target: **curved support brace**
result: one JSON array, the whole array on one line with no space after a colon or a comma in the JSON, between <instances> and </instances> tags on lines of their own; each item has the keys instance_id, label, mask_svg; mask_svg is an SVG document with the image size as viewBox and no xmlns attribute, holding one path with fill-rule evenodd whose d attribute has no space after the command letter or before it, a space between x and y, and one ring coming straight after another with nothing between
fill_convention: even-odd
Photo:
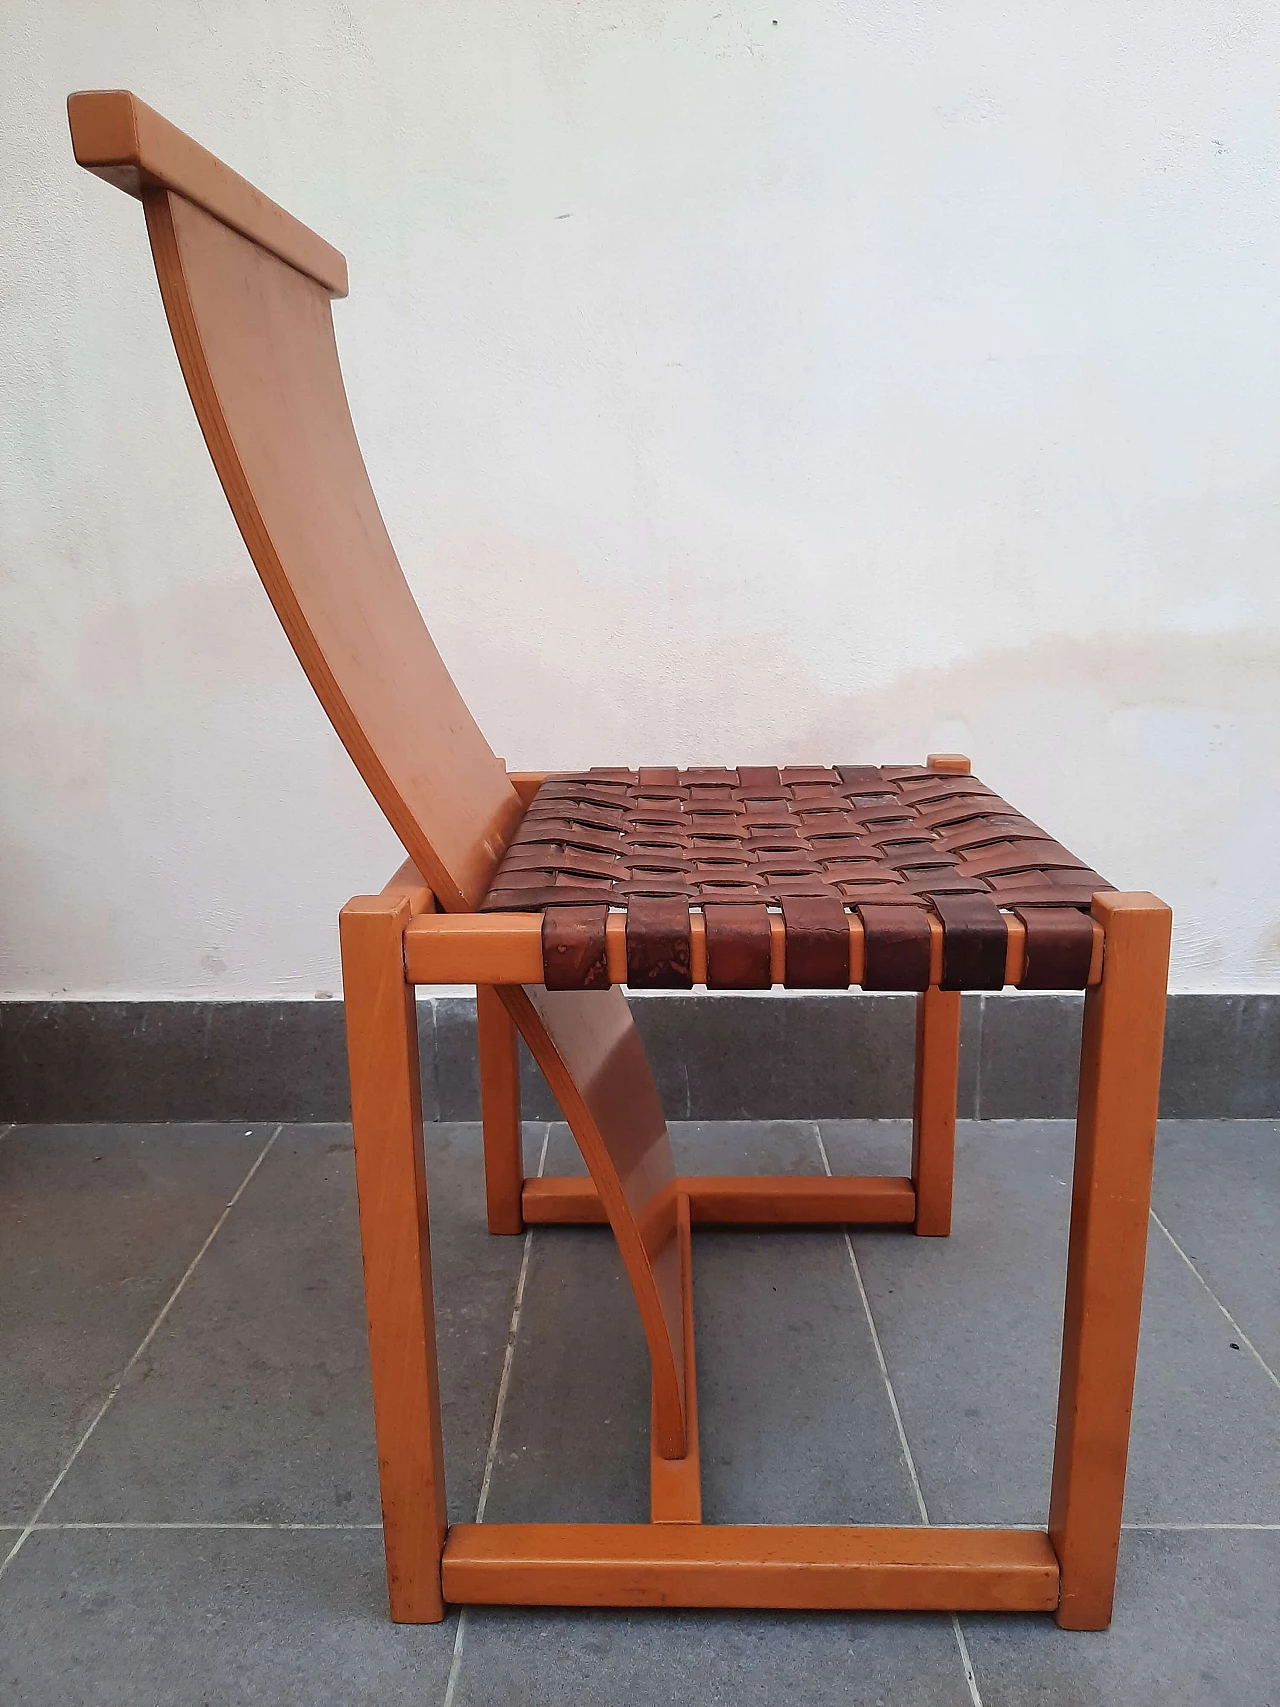
<instances>
[{"instance_id":1,"label":"curved support brace","mask_svg":"<svg viewBox=\"0 0 1280 1707\"><path fill-rule=\"evenodd\" d=\"M686 1456L685 1357L675 1169L660 1101L626 999L617 987L601 991L550 991L538 986L498 986L501 997L553 1091L578 1144L614 1232L637 1303L651 1359L655 1445L663 1459Z\"/></svg>"}]
</instances>

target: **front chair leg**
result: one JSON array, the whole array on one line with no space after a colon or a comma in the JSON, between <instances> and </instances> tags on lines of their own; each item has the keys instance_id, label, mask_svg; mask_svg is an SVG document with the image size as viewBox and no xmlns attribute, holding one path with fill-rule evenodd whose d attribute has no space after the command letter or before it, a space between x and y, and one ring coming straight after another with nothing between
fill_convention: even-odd
<instances>
[{"instance_id":1,"label":"front chair leg","mask_svg":"<svg viewBox=\"0 0 1280 1707\"><path fill-rule=\"evenodd\" d=\"M1105 930L1103 980L1086 994L1066 1287L1062 1363L1048 1533L1060 1561L1061 1585L1057 1622L1067 1629L1104 1629L1110 1624L1118 1556L1150 1208L1171 925L1169 908L1148 893L1095 895L1092 911Z\"/></svg>"},{"instance_id":2,"label":"front chair leg","mask_svg":"<svg viewBox=\"0 0 1280 1707\"><path fill-rule=\"evenodd\" d=\"M524 1167L517 1035L515 1025L494 986L477 986L477 1020L488 1230L493 1234L519 1235L524 1229L522 1206Z\"/></svg>"},{"instance_id":3,"label":"front chair leg","mask_svg":"<svg viewBox=\"0 0 1280 1707\"><path fill-rule=\"evenodd\" d=\"M915 1233L943 1237L951 1232L957 1090L961 1012L961 994L932 987L917 996L917 1016L911 1176L916 1196Z\"/></svg>"},{"instance_id":4,"label":"front chair leg","mask_svg":"<svg viewBox=\"0 0 1280 1707\"><path fill-rule=\"evenodd\" d=\"M361 1234L390 1610L397 1623L442 1621L441 1561L447 1527L414 989L405 980L403 934L411 915L411 900L391 894L353 899L339 916Z\"/></svg>"}]
</instances>

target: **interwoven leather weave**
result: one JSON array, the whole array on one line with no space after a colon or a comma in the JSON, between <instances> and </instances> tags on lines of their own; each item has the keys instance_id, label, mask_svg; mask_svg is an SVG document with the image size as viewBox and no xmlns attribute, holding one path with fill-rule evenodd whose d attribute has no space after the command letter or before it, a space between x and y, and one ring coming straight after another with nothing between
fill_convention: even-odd
<instances>
[{"instance_id":1,"label":"interwoven leather weave","mask_svg":"<svg viewBox=\"0 0 1280 1707\"><path fill-rule=\"evenodd\" d=\"M1082 932L1075 929L1076 955L1058 953L1073 928L1063 909L1088 909L1093 893L1113 886L975 778L913 765L712 769L602 769L548 777L527 809L481 906L487 911L627 908L629 981L688 985L680 966L680 922L693 906L705 912L710 953L713 921L722 963L739 967L733 985L759 983L759 957L729 952L759 932L764 908L782 908L790 948L808 986L843 983L838 958L839 910L856 909L864 920L871 966L873 933L882 944L916 939L910 984L901 982L904 949L896 949L888 984L863 977L867 987L918 987L922 919L892 918L887 908L933 909L942 920L953 967L943 984L954 988L996 988L995 931L1005 934L997 909L1055 909L1055 921L1044 918L1045 965L1056 978L1067 968L1078 983ZM582 934L586 914L551 927L559 964L596 964L583 946L568 948L561 925Z\"/></svg>"}]
</instances>

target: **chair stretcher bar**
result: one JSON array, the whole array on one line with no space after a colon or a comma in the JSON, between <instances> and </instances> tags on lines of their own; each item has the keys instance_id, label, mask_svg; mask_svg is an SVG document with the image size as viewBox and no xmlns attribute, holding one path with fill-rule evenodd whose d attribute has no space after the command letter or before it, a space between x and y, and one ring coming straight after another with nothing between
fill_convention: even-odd
<instances>
[{"instance_id":1,"label":"chair stretcher bar","mask_svg":"<svg viewBox=\"0 0 1280 1707\"><path fill-rule=\"evenodd\" d=\"M453 1604L965 1611L1053 1611L1059 1599L1059 1565L1048 1535L1037 1531L932 1528L550 1524L460 1524L449 1529L443 1559L443 1598Z\"/></svg>"},{"instance_id":2,"label":"chair stretcher bar","mask_svg":"<svg viewBox=\"0 0 1280 1707\"><path fill-rule=\"evenodd\" d=\"M674 1190L688 1196L693 1225L822 1225L857 1224L910 1225L915 1219L917 1197L909 1177L854 1176L679 1176ZM589 1177L546 1177L526 1179L522 1193L522 1216L526 1225L571 1224L605 1224L608 1218Z\"/></svg>"}]
</instances>

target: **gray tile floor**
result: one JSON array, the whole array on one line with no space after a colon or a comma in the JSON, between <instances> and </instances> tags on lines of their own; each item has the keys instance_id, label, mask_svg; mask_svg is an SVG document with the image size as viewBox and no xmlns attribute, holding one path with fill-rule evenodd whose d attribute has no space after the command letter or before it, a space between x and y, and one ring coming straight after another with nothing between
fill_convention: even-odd
<instances>
[{"instance_id":1,"label":"gray tile floor","mask_svg":"<svg viewBox=\"0 0 1280 1707\"><path fill-rule=\"evenodd\" d=\"M848 1703L1277 1704L1280 1694L1280 1126L1173 1122L1162 1128L1116 1619L1108 1634L1065 1635L1049 1619L472 1611L439 1627L395 1628L386 1617L349 1132L340 1126L20 1127L0 1136L0 1690L4 1707L275 1704L702 1703ZM1068 1124L971 1123L960 1130L955 1233L945 1242L895 1232L695 1233L699 1386L708 1521L1043 1523L1052 1443L1071 1143ZM647 1381L639 1328L607 1233L561 1228L505 1240L485 1234L478 1128L446 1124L427 1131L451 1514L458 1518L640 1520L646 1515ZM904 1171L908 1135L901 1122L685 1125L672 1133L687 1171L840 1171ZM528 1128L529 1168L577 1169L563 1128Z\"/></svg>"}]
</instances>

